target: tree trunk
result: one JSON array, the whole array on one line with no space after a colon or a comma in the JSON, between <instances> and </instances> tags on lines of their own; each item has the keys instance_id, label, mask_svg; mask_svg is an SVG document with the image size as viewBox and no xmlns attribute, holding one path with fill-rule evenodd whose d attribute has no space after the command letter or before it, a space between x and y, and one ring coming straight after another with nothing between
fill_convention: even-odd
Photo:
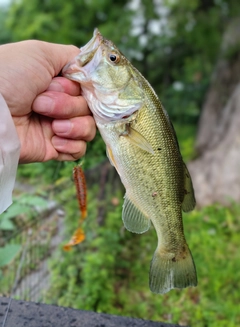
<instances>
[{"instance_id":1,"label":"tree trunk","mask_svg":"<svg viewBox=\"0 0 240 327\"><path fill-rule=\"evenodd\" d=\"M217 202L224 204L229 204L231 200L240 201L240 19L231 22L224 36L219 58L206 99L199 122L199 127L196 144L196 147L199 157L188 165L191 173L195 190L197 202L199 206L210 204Z\"/></svg>"}]
</instances>

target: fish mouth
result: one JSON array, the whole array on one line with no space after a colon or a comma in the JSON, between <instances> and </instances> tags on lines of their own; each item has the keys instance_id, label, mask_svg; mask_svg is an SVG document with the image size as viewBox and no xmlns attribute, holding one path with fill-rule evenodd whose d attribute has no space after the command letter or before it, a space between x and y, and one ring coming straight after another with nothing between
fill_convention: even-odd
<instances>
[{"instance_id":1,"label":"fish mouth","mask_svg":"<svg viewBox=\"0 0 240 327\"><path fill-rule=\"evenodd\" d=\"M66 65L63 67L62 71L62 75L72 80L79 81L81 78L80 76L82 75L82 79L85 75L85 73L82 68L88 64L94 56L94 55L98 49L103 40L104 40L103 37L97 28L95 28L92 39L84 46L80 48L80 52L78 56L77 56L71 61Z\"/></svg>"}]
</instances>

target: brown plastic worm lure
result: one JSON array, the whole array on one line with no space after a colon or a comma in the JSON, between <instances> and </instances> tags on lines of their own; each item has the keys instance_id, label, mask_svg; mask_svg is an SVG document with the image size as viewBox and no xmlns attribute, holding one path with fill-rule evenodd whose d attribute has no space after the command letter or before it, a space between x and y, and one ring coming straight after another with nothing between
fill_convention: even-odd
<instances>
[{"instance_id":1,"label":"brown plastic worm lure","mask_svg":"<svg viewBox=\"0 0 240 327\"><path fill-rule=\"evenodd\" d=\"M86 218L87 214L87 190L85 176L81 166L75 166L73 169L73 177L76 189L77 197L79 205L80 213L81 211L81 216L80 221L82 221Z\"/></svg>"},{"instance_id":2,"label":"brown plastic worm lure","mask_svg":"<svg viewBox=\"0 0 240 327\"><path fill-rule=\"evenodd\" d=\"M86 182L83 170L82 170L81 166L78 165L73 168L73 178L76 189L77 198L81 215L80 214L79 226L72 236L69 242L64 246L64 250L68 251L73 246L82 242L85 238L85 234L81 226L83 222L87 215L87 191Z\"/></svg>"}]
</instances>

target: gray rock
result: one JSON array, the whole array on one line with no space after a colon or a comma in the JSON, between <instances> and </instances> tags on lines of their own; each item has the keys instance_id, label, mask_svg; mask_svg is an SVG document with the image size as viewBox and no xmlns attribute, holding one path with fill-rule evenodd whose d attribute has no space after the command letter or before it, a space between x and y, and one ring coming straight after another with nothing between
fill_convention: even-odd
<instances>
[{"instance_id":1,"label":"gray rock","mask_svg":"<svg viewBox=\"0 0 240 327\"><path fill-rule=\"evenodd\" d=\"M25 326L30 327L124 327L128 326L135 327L176 327L180 325L169 324L125 317L111 315L86 311L63 307L61 307L39 303L28 302L16 300L11 300L8 298L0 297L0 327L21 327Z\"/></svg>"}]
</instances>

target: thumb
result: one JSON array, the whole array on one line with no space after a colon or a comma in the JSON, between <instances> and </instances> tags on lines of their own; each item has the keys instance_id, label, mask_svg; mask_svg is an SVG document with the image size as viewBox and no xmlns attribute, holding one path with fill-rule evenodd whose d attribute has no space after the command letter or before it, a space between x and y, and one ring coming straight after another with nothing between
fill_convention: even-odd
<instances>
[{"instance_id":1,"label":"thumb","mask_svg":"<svg viewBox=\"0 0 240 327\"><path fill-rule=\"evenodd\" d=\"M76 56L80 53L80 49L75 46L71 45L64 45L45 42L42 42L43 52L45 59L49 63L49 67L52 78L53 77L57 76L61 71L64 66Z\"/></svg>"}]
</instances>

